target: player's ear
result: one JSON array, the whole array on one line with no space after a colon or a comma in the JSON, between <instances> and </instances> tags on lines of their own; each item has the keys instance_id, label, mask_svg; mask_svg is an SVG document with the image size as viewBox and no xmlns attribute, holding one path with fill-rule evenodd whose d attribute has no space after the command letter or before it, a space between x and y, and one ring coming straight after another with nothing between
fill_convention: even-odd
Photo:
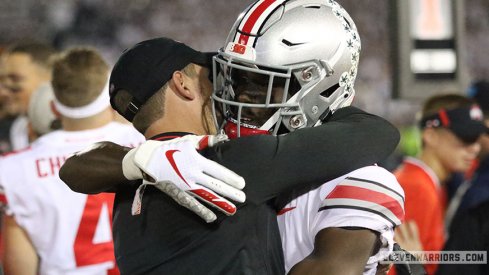
<instances>
[{"instance_id":1,"label":"player's ear","mask_svg":"<svg viewBox=\"0 0 489 275\"><path fill-rule=\"evenodd\" d=\"M190 80L182 71L175 71L172 76L172 77L171 81L175 88L174 90L175 92L178 96L187 100L191 100L195 99L195 95L191 85Z\"/></svg>"}]
</instances>

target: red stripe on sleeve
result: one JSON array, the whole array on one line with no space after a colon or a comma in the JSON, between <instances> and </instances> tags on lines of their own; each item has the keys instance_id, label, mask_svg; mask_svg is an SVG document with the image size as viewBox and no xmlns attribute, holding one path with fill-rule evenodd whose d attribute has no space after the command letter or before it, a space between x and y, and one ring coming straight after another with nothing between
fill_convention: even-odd
<instances>
[{"instance_id":1,"label":"red stripe on sleeve","mask_svg":"<svg viewBox=\"0 0 489 275\"><path fill-rule=\"evenodd\" d=\"M8 204L7 197L6 198L5 194L0 194L0 205L6 205Z\"/></svg>"},{"instance_id":2,"label":"red stripe on sleeve","mask_svg":"<svg viewBox=\"0 0 489 275\"><path fill-rule=\"evenodd\" d=\"M398 201L390 196L383 193L364 188L353 186L344 186L340 185L335 188L325 199L353 199L366 201L378 204L390 210L399 220L403 221L404 217L404 211Z\"/></svg>"}]
</instances>

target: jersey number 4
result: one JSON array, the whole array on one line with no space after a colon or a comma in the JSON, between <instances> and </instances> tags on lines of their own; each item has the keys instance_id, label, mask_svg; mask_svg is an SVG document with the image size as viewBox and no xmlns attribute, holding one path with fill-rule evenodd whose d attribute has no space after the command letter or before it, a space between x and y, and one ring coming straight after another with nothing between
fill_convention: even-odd
<instances>
[{"instance_id":1,"label":"jersey number 4","mask_svg":"<svg viewBox=\"0 0 489 275\"><path fill-rule=\"evenodd\" d=\"M114 196L113 194L102 193L104 194L92 195L87 196L87 200L84 208L83 213L74 243L74 253L77 266L86 266L111 261L115 263L113 241L108 241L104 242L94 243L94 239L99 221L101 219L109 219L109 224L112 223L111 219ZM107 211L102 211L104 207L107 207ZM109 217L101 217L104 213Z\"/></svg>"}]
</instances>

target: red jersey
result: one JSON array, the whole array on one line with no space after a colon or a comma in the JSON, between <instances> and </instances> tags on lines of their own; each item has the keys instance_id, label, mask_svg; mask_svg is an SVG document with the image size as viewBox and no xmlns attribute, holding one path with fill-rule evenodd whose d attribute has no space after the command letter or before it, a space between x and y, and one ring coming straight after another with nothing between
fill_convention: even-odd
<instances>
[{"instance_id":1,"label":"red jersey","mask_svg":"<svg viewBox=\"0 0 489 275\"><path fill-rule=\"evenodd\" d=\"M433 171L424 163L418 159L408 157L398 169L393 173L404 190L405 194L405 220L408 221L414 220L418 226L420 239L424 251L439 251L443 249L445 239L443 215L446 204L441 186L437 177ZM434 274L437 264L430 264L425 266L428 274Z\"/></svg>"}]
</instances>

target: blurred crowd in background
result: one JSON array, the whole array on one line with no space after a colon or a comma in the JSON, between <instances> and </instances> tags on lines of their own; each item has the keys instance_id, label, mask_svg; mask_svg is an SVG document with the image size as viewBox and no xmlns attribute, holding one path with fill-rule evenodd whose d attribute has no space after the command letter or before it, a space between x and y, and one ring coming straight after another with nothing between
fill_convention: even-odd
<instances>
[{"instance_id":1,"label":"blurred crowd in background","mask_svg":"<svg viewBox=\"0 0 489 275\"><path fill-rule=\"evenodd\" d=\"M110 0L106 1L88 0L65 1L61 0L8 0L0 2L0 45L5 46L20 39L34 39L52 43L55 47L60 49L75 45L94 45L109 62L114 62L122 50L142 39L159 36L168 36L186 43L198 49L209 51L219 48L237 14L253 1L249 0L238 1L216 0L210 2L202 0L158 1L154 0ZM355 20L362 38L362 54L357 82L357 95L356 104L376 114L381 115L398 125L404 125L414 122L415 113L420 109L420 102L400 99L392 99L390 58L393 46L390 41L390 13L389 0L342 0L341 4ZM470 80L481 79L489 75L489 57L485 52L489 45L489 2L484 0L465 1L466 11L466 48L462 57L469 69Z\"/></svg>"},{"instance_id":2,"label":"blurred crowd in background","mask_svg":"<svg viewBox=\"0 0 489 275\"><path fill-rule=\"evenodd\" d=\"M43 42L57 50L63 50L73 46L91 46L97 49L111 66L124 49L142 40L162 36L174 38L203 51L214 51L220 48L237 14L254 1L250 0L235 1L225 0L206 1L202 0L159 1L153 0L78 0L74 1L54 0L2 0L0 4L0 50L7 51L11 45L33 41ZM383 164L390 170L394 170L401 162L401 157L420 153L423 132L415 129L416 115L420 110L424 100L393 98L391 60L393 45L391 39L391 16L389 0L343 0L339 2L354 18L362 39L362 52L358 75L355 86L357 93L354 105L385 118L400 128L402 135L398 156ZM465 41L466 48L462 50L462 61L467 65L470 83L481 83L480 80L489 79L489 4L488 0L466 0ZM9 140L14 125L25 128L25 122L18 121L18 113L25 114L28 107L26 102L23 106L12 104L9 93L16 91L11 86L7 89L0 85L0 140ZM486 81L482 86L476 86L479 93L484 92L483 98L477 98L483 110L487 113L489 98L489 85ZM473 167L468 174L462 169L455 169L449 172L460 172L454 182L456 187L472 178ZM439 91L439 93L455 93L461 95L468 95L474 92L474 86L469 86L463 91ZM0 152L6 152L15 148L6 143L0 143ZM457 197L455 187L442 196ZM488 195L481 197L483 202L489 199L489 188L484 188ZM42 134L44 130L30 129L35 135ZM463 192L456 202L455 211L462 200ZM480 154L481 160L487 152L483 147ZM32 106L34 114L44 113ZM474 158L479 154L480 149L473 152ZM443 211L448 207L446 200ZM35 114L31 121L37 120ZM55 128L60 125L49 124ZM42 79L39 83L50 80Z\"/></svg>"}]
</instances>

